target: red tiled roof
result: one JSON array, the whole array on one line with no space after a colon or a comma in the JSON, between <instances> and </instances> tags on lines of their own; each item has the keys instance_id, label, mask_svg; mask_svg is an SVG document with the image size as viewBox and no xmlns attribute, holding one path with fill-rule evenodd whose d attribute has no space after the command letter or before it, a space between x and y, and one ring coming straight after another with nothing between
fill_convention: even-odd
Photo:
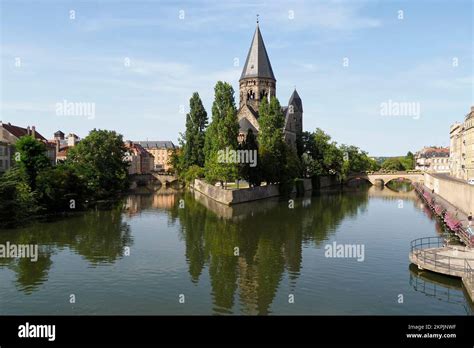
<instances>
[{"instance_id":1,"label":"red tiled roof","mask_svg":"<svg viewBox=\"0 0 474 348\"><path fill-rule=\"evenodd\" d=\"M56 156L59 157L67 157L67 156L69 149L70 148L65 148L63 149L59 152L58 152Z\"/></svg>"},{"instance_id":2,"label":"red tiled roof","mask_svg":"<svg viewBox=\"0 0 474 348\"><path fill-rule=\"evenodd\" d=\"M5 129L13 135L18 138L28 135L28 131L27 128L24 128L12 125L9 123L2 123L4 129ZM46 141L47 141L39 132L35 130L35 138L39 140ZM32 136L32 131L30 128L30 133Z\"/></svg>"}]
</instances>

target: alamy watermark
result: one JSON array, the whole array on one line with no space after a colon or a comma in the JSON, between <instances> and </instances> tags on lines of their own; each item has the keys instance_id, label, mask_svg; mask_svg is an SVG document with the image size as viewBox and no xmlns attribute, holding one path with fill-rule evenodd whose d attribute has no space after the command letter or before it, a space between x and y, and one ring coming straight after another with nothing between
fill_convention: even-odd
<instances>
[{"instance_id":1,"label":"alamy watermark","mask_svg":"<svg viewBox=\"0 0 474 348\"><path fill-rule=\"evenodd\" d=\"M0 244L0 258L29 258L33 262L37 262L38 258L38 244L12 244L7 241L6 244Z\"/></svg>"},{"instance_id":2,"label":"alamy watermark","mask_svg":"<svg viewBox=\"0 0 474 348\"><path fill-rule=\"evenodd\" d=\"M335 241L331 244L327 244L325 247L325 258L356 258L358 262L363 262L365 259L365 244L337 244Z\"/></svg>"},{"instance_id":3,"label":"alamy watermark","mask_svg":"<svg viewBox=\"0 0 474 348\"><path fill-rule=\"evenodd\" d=\"M420 104L419 102L400 102L392 101L390 98L389 100L380 104L380 112L381 116L404 116L411 117L415 120L419 119L421 115Z\"/></svg>"},{"instance_id":4,"label":"alamy watermark","mask_svg":"<svg viewBox=\"0 0 474 348\"><path fill-rule=\"evenodd\" d=\"M56 114L58 116L83 116L89 119L95 119L95 103L89 102L69 102L66 100L64 100L55 104Z\"/></svg>"},{"instance_id":5,"label":"alamy watermark","mask_svg":"<svg viewBox=\"0 0 474 348\"><path fill-rule=\"evenodd\" d=\"M257 164L257 150L235 150L228 147L224 150L218 150L218 163L233 163L250 164L250 167L255 167Z\"/></svg>"}]
</instances>

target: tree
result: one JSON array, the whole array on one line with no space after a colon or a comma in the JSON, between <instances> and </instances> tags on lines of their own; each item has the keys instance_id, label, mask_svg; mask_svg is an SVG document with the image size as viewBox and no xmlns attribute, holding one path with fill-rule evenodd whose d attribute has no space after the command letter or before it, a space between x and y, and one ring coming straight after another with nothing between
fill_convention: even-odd
<instances>
[{"instance_id":1,"label":"tree","mask_svg":"<svg viewBox=\"0 0 474 348\"><path fill-rule=\"evenodd\" d=\"M343 169L343 174L344 176L350 173L356 173L363 172L371 170L377 170L378 166L375 160L369 158L367 152L361 151L358 147L351 145L352 146L342 145L340 148L343 153L344 160Z\"/></svg>"},{"instance_id":2,"label":"tree","mask_svg":"<svg viewBox=\"0 0 474 348\"><path fill-rule=\"evenodd\" d=\"M31 136L23 136L16 142L15 147L19 154L19 164L24 170L27 177L27 181L32 191L36 190L36 179L40 171L51 166L50 161L46 155L46 147L44 143Z\"/></svg>"},{"instance_id":3,"label":"tree","mask_svg":"<svg viewBox=\"0 0 474 348\"><path fill-rule=\"evenodd\" d=\"M98 199L105 199L116 195L128 189L128 163L125 159L126 151L122 136L117 134L115 131L99 130L94 129L76 146L71 149L67 160L67 164L71 165L78 177L86 183L89 194Z\"/></svg>"},{"instance_id":4,"label":"tree","mask_svg":"<svg viewBox=\"0 0 474 348\"><path fill-rule=\"evenodd\" d=\"M182 140L183 146L183 165L185 170L191 166L196 165L202 167L204 166L205 158L204 152L205 136L205 130L208 120L207 113L197 92L194 92L190 100L190 111L186 116L186 131Z\"/></svg>"},{"instance_id":5,"label":"tree","mask_svg":"<svg viewBox=\"0 0 474 348\"><path fill-rule=\"evenodd\" d=\"M83 181L78 177L73 168L71 166L61 163L55 167L49 168L40 172L37 178L37 188L38 202L45 210L53 212L59 212L68 211L72 209L80 209L83 207L85 199L85 186Z\"/></svg>"},{"instance_id":6,"label":"tree","mask_svg":"<svg viewBox=\"0 0 474 348\"><path fill-rule=\"evenodd\" d=\"M286 176L284 171L287 157L287 146L283 139L284 116L279 102L276 97L271 97L269 104L265 98L261 102L259 109L259 122L260 126L259 139L260 153L262 165L262 177L268 184L280 182Z\"/></svg>"},{"instance_id":7,"label":"tree","mask_svg":"<svg viewBox=\"0 0 474 348\"><path fill-rule=\"evenodd\" d=\"M23 167L18 166L12 168L0 176L0 227L11 227L19 223L23 222L37 213L38 209L35 198L35 196L28 183L28 178Z\"/></svg>"},{"instance_id":8,"label":"tree","mask_svg":"<svg viewBox=\"0 0 474 348\"><path fill-rule=\"evenodd\" d=\"M401 171L405 170L405 168L403 164L401 162L399 158L391 158L387 159L382 163L381 168L385 170L390 170Z\"/></svg>"},{"instance_id":9,"label":"tree","mask_svg":"<svg viewBox=\"0 0 474 348\"><path fill-rule=\"evenodd\" d=\"M241 164L240 172L240 176L248 182L250 187L256 186L260 186L261 182L260 161L258 150L258 145L257 140L251 129L249 129L246 136L245 140L242 144L240 148L245 151L251 152L255 154L255 166L250 163L245 163Z\"/></svg>"},{"instance_id":10,"label":"tree","mask_svg":"<svg viewBox=\"0 0 474 348\"><path fill-rule=\"evenodd\" d=\"M218 151L234 150L238 150L238 143L237 139L239 130L239 125L237 119L237 112L234 97L234 91L231 85L220 80L215 87L215 98L212 108L212 121L206 132L204 154L205 152L205 167L206 179L211 182L220 181L221 183L233 180L238 177L238 163L233 163L229 161L219 161Z\"/></svg>"},{"instance_id":11,"label":"tree","mask_svg":"<svg viewBox=\"0 0 474 348\"><path fill-rule=\"evenodd\" d=\"M415 159L413 153L409 151L405 157L400 158L400 160L404 168L404 170L413 170L415 167Z\"/></svg>"},{"instance_id":12,"label":"tree","mask_svg":"<svg viewBox=\"0 0 474 348\"><path fill-rule=\"evenodd\" d=\"M338 147L336 142L331 141L331 137L322 130L318 128L310 135L306 133L303 137L303 147L305 151L317 163L312 166L313 169L312 176L317 175L333 175L342 173L343 157L343 153Z\"/></svg>"}]
</instances>

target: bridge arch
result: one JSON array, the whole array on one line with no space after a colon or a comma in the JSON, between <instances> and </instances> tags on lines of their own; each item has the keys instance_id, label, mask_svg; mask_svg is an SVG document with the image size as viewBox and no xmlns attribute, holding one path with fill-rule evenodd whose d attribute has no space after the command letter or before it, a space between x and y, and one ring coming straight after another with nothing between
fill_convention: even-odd
<instances>
[{"instance_id":1,"label":"bridge arch","mask_svg":"<svg viewBox=\"0 0 474 348\"><path fill-rule=\"evenodd\" d=\"M348 183L359 178L359 180L364 179L369 181L372 185L381 184L386 185L391 181L401 179L408 180L412 183L423 182L424 176L422 172L369 172L367 173L356 173L348 176L344 183Z\"/></svg>"}]
</instances>

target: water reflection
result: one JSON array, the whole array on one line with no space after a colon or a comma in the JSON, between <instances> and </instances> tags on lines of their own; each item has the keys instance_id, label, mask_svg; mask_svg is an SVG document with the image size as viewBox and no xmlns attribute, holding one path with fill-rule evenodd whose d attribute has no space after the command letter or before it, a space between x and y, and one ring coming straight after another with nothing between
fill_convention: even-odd
<instances>
[{"instance_id":1,"label":"water reflection","mask_svg":"<svg viewBox=\"0 0 474 348\"><path fill-rule=\"evenodd\" d=\"M388 188L374 186L370 188L347 188L348 192L336 191L296 198L291 209L289 201L277 198L232 206L222 205L197 192L177 191L171 188L162 188L157 191L146 188L126 198L122 207L107 211L95 211L49 223L40 223L21 229L0 231L0 243L40 244L40 258L35 264L26 259L0 259L0 266L14 271L17 288L27 295L36 292L54 270L55 256L66 250L61 259L61 265L66 271L70 267L68 250L82 257L90 267L112 265L124 256L125 247L135 246L141 253L134 252L130 262L122 262L120 271L110 270L109 284L121 284L121 292L129 294L141 294L151 305L156 304L149 296L152 290L165 297L162 275L174 279L166 285L181 291L200 288L211 298L211 313L226 314L234 313L266 315L272 312L281 288L285 288L284 295L299 290L304 279L304 287L315 287L307 292L319 291L318 296L333 296L318 282L321 275L341 300L353 302L352 295L337 294L339 281L346 281L358 291L359 296L364 296L365 286L378 277L384 277L387 273L385 267L394 273L400 273L406 287L406 268L400 267L399 254L407 263L409 242L403 239L383 241L380 260L373 253L374 263L365 270L360 265L328 263L320 253L327 241L343 234L340 227L349 221L349 226L363 216L362 223L352 231L344 227L343 232L362 232L359 238L368 243L373 239L379 244L381 225L387 234L395 231L385 223L386 215L402 212L392 203L413 204L417 211L424 208L413 191L394 191ZM110 293L111 289L102 287L87 270L82 276L88 283L85 290ZM410 283L419 292L423 276L410 269ZM414 223L413 215L399 215L401 219L409 217L405 225L409 230ZM162 245L170 246L169 254L155 252ZM150 283L142 289L136 289L136 280ZM336 273L343 267L346 279L341 280ZM157 296L158 308L154 308L158 313L164 305ZM95 304L97 315L104 311L100 304ZM313 263L308 266L308 254L313 257ZM446 232L437 225L439 235ZM367 278L354 280L353 275ZM368 209L374 212L368 219ZM381 205L378 200L390 201ZM119 293L113 300L122 299ZM159 273L164 267L168 273ZM307 313L303 307L298 313ZM398 262L398 266L393 266L393 261ZM372 268L382 266L377 271Z\"/></svg>"},{"instance_id":2,"label":"water reflection","mask_svg":"<svg viewBox=\"0 0 474 348\"><path fill-rule=\"evenodd\" d=\"M385 186L391 190L398 192L409 192L414 190L414 186L413 186L411 181L407 179L399 178L400 179L396 179L389 181Z\"/></svg>"},{"instance_id":3,"label":"water reflection","mask_svg":"<svg viewBox=\"0 0 474 348\"><path fill-rule=\"evenodd\" d=\"M455 278L441 275L429 271L419 270L416 265L411 264L409 268L410 274L410 284L414 290L437 300L457 305L463 308L467 315L474 315L474 303L471 302L463 287L462 282L459 278Z\"/></svg>"},{"instance_id":4,"label":"water reflection","mask_svg":"<svg viewBox=\"0 0 474 348\"><path fill-rule=\"evenodd\" d=\"M179 219L181 233L186 245L186 257L189 267L189 273L193 282L198 282L204 268L208 265L214 303L216 313L229 313L234 306L237 291L244 314L268 314L278 287L285 271L289 273L290 283L294 286L301 270L303 245L313 244L318 246L332 234L343 219L364 210L368 200L368 195L366 190L353 195L346 195L341 192L329 193L320 196L314 203L306 198L296 200L294 209L290 209L278 199L271 199L253 203L228 207L219 204L198 193L186 193L182 195L186 209L180 209L176 204L169 214Z\"/></svg>"},{"instance_id":5,"label":"water reflection","mask_svg":"<svg viewBox=\"0 0 474 348\"><path fill-rule=\"evenodd\" d=\"M132 240L129 225L122 221L122 210L120 206L112 210L104 211L95 211L49 223L37 223L24 228L13 230L0 230L0 244L5 245L8 240L12 244L24 244L39 245L37 262L33 262L29 259L21 258L10 258L0 259L0 266L7 267L16 273L18 288L27 293L31 293L48 278L48 273L53 263L52 256L60 250L67 248L83 257L93 267L103 264L110 264L122 257L126 246L132 246Z\"/></svg>"}]
</instances>

